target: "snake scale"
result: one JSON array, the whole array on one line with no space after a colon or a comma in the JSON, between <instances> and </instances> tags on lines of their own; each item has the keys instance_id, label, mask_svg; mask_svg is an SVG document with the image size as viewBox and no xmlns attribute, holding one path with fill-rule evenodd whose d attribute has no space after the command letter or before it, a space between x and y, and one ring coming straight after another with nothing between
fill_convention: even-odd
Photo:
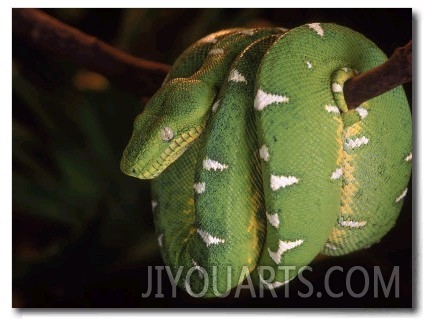
<instances>
[{"instance_id":1,"label":"snake scale","mask_svg":"<svg viewBox=\"0 0 425 319\"><path fill-rule=\"evenodd\" d=\"M372 42L353 30L331 23L311 23L289 30L277 28L229 29L206 36L191 46L177 59L162 86L135 120L133 133L121 159L121 170L128 175L143 179L152 179L154 222L164 262L170 266L179 286L191 293L207 297L224 295L246 279L269 288L279 287L293 278L320 253L335 256L347 254L378 242L394 225L402 206L411 172L412 148L412 127L410 110L403 89L399 87L366 102L355 109L348 109L343 97L343 85L346 80L385 62L387 58Z\"/></svg>"}]
</instances>

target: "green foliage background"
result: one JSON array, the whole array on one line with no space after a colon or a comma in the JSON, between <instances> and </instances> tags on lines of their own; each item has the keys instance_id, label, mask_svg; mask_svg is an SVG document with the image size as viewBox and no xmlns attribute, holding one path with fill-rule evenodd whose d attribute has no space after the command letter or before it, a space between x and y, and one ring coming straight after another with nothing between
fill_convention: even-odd
<instances>
[{"instance_id":1,"label":"green foliage background","mask_svg":"<svg viewBox=\"0 0 425 319\"><path fill-rule=\"evenodd\" d=\"M142 298L141 293L147 290L148 266L162 265L153 227L150 204L150 183L124 176L119 169L119 160L130 135L134 118L142 109L147 97L140 99L106 84L104 79L96 77L88 81L94 85L78 85L77 76L83 74L82 79L91 79L79 66L40 50L20 39L13 37L13 168L13 306L18 307L189 307L195 306L278 307L410 307L412 303L412 240L411 191L408 196L397 226L382 242L368 250L340 258L319 258L313 263L314 271L308 278L316 287L323 288L323 273L334 265L348 266L359 265L372 271L375 264L382 267L384 275L390 276L394 265L400 266L401 277L400 298L374 298L369 294L361 300L347 296L338 300L314 297L304 300L296 296L297 283L291 285L292 298L285 297L280 293L278 298L251 299L248 292L236 300L231 298L207 300L192 299L179 289L177 298L171 298L170 286L163 277L164 298ZM74 9L46 9L51 15L134 55L169 64L188 46L202 36L220 29L237 26L275 25L289 28L309 22L330 21L346 25L364 34L389 54L412 38L412 10L312 9ZM411 86L406 84L405 89L411 102ZM333 288L337 292L343 288Z\"/></svg>"}]
</instances>

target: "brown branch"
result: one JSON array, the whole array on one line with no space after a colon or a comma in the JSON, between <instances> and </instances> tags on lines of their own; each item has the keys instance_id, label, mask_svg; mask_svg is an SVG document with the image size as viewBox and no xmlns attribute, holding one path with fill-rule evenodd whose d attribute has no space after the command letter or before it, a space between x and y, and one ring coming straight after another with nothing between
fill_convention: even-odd
<instances>
[{"instance_id":1,"label":"brown branch","mask_svg":"<svg viewBox=\"0 0 425 319\"><path fill-rule=\"evenodd\" d=\"M411 81L412 77L412 41L411 41L403 47L397 48L387 62L357 76L352 78L345 82L344 87L344 95L348 108L352 109L358 106L362 103L370 99L388 91L400 85Z\"/></svg>"},{"instance_id":2,"label":"brown branch","mask_svg":"<svg viewBox=\"0 0 425 319\"><path fill-rule=\"evenodd\" d=\"M66 58L79 65L100 73L108 78L114 85L139 96L150 96L157 90L169 70L169 66L164 64L150 61L134 57L119 50L92 36L86 34L70 26L65 24L37 9L12 9L12 29L13 33L39 48L47 50L62 57Z\"/></svg>"},{"instance_id":3,"label":"brown branch","mask_svg":"<svg viewBox=\"0 0 425 319\"><path fill-rule=\"evenodd\" d=\"M114 85L139 96L150 96L157 90L169 69L168 65L142 59L129 55L99 40L63 23L36 9L13 9L12 29L13 33L32 43L37 47L48 50L58 55L69 59L77 64L98 72L107 77ZM387 62L347 81L344 86L344 94L346 102L349 108L354 108L372 98L390 90L399 85L411 81L412 73L412 42L410 41L405 47L397 49Z\"/></svg>"}]
</instances>

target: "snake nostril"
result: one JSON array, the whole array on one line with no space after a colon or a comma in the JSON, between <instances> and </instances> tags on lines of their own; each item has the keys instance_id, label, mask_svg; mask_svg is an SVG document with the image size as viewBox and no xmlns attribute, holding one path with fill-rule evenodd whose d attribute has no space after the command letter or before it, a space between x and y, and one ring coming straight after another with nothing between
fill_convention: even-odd
<instances>
[{"instance_id":1,"label":"snake nostril","mask_svg":"<svg viewBox=\"0 0 425 319\"><path fill-rule=\"evenodd\" d=\"M132 174L137 174L137 172L135 168L134 168L131 170Z\"/></svg>"}]
</instances>

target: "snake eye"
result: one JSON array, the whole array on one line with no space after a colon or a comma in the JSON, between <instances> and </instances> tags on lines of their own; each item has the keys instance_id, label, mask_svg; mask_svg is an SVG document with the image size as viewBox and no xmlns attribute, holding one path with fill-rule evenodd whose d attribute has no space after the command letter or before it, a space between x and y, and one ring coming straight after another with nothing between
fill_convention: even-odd
<instances>
[{"instance_id":1,"label":"snake eye","mask_svg":"<svg viewBox=\"0 0 425 319\"><path fill-rule=\"evenodd\" d=\"M169 141L174 137L174 133L172 129L168 127L165 127L161 130L160 135L163 141Z\"/></svg>"}]
</instances>

